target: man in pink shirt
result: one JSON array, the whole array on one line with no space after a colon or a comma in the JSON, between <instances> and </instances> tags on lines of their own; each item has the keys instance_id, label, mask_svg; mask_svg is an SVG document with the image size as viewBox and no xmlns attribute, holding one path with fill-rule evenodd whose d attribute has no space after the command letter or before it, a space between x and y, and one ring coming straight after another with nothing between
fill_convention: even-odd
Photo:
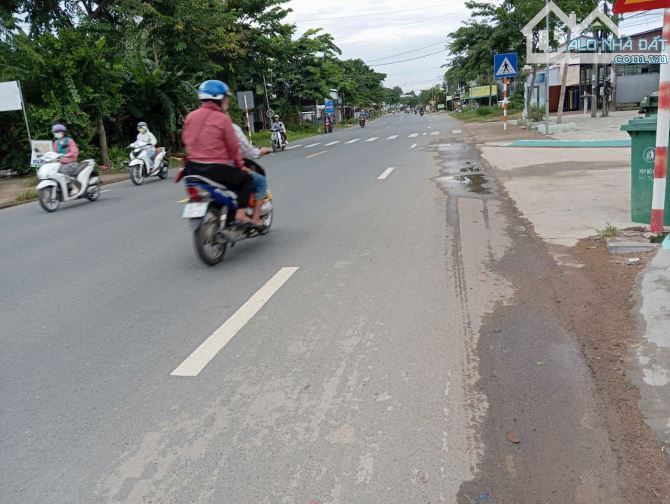
<instances>
[{"instance_id":1,"label":"man in pink shirt","mask_svg":"<svg viewBox=\"0 0 670 504\"><path fill-rule=\"evenodd\" d=\"M200 107L188 114L185 120L183 132L183 141L186 148L186 163L184 175L200 175L227 186L238 194L238 209L234 218L239 222L252 222L245 214L253 188L253 180L245 168L238 139L229 116L225 112L229 109L230 90L226 84L217 80L211 80L201 83L198 92L198 96L202 103Z\"/></svg>"}]
</instances>

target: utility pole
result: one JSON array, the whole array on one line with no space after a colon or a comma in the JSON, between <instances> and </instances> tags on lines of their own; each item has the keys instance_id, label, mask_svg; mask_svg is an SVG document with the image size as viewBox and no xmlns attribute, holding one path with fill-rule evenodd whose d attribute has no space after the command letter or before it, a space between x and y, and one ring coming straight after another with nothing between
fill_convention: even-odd
<instances>
[{"instance_id":1,"label":"utility pole","mask_svg":"<svg viewBox=\"0 0 670 504\"><path fill-rule=\"evenodd\" d=\"M268 93L267 89L267 85L264 71L263 73L263 79L264 87L266 102L267 110L269 111L270 109ZM263 121L265 124L265 117Z\"/></svg>"},{"instance_id":2,"label":"utility pole","mask_svg":"<svg viewBox=\"0 0 670 504\"><path fill-rule=\"evenodd\" d=\"M548 135L549 133L549 52L548 54L550 40L549 21L549 13L548 0L545 0L545 24L547 36L547 60L545 74L545 134Z\"/></svg>"}]
</instances>

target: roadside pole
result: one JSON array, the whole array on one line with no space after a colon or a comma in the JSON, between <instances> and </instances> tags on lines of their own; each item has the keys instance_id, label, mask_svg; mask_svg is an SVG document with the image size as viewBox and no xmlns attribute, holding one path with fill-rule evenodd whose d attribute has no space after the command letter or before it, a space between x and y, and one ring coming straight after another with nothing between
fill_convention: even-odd
<instances>
[{"instance_id":1,"label":"roadside pole","mask_svg":"<svg viewBox=\"0 0 670 504\"><path fill-rule=\"evenodd\" d=\"M666 8L664 12L662 38L664 42L662 55L667 59L660 65L659 102L657 121L656 150L655 157L653 191L651 217L651 232L655 234L661 234L663 230L665 196L668 156L668 142L670 134L670 60L670 23L670 8Z\"/></svg>"},{"instance_id":2,"label":"roadside pole","mask_svg":"<svg viewBox=\"0 0 670 504\"><path fill-rule=\"evenodd\" d=\"M545 72L545 135L549 135L549 65L549 54L547 51L547 60ZM549 11L548 0L545 0L545 27L548 39L547 42L547 47L549 47L550 38L549 23Z\"/></svg>"},{"instance_id":3,"label":"roadside pole","mask_svg":"<svg viewBox=\"0 0 670 504\"><path fill-rule=\"evenodd\" d=\"M245 110L246 120L248 131L248 135L250 143L252 143L252 139L251 126L249 114L248 104L246 96L244 98Z\"/></svg>"},{"instance_id":4,"label":"roadside pole","mask_svg":"<svg viewBox=\"0 0 670 504\"><path fill-rule=\"evenodd\" d=\"M507 117L508 99L507 101L508 93L508 78L504 78L503 81L503 118L504 130L507 130Z\"/></svg>"}]
</instances>

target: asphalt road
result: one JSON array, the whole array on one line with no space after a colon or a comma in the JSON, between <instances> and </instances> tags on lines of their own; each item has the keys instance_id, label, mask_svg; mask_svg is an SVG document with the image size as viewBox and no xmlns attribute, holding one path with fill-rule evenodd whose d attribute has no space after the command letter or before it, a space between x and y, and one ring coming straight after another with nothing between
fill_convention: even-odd
<instances>
[{"instance_id":1,"label":"asphalt road","mask_svg":"<svg viewBox=\"0 0 670 504\"><path fill-rule=\"evenodd\" d=\"M478 156L464 141L460 125L443 115L399 115L290 145L290 150L263 159L275 199L276 219L271 234L237 245L220 265L209 269L196 258L189 226L180 219L182 186L154 179L137 188L128 181L106 186L100 201L65 204L55 214L47 214L35 203L0 211L0 344L0 503L373 503L476 502L468 495L495 496L502 474L485 476L477 468L490 450L505 450L491 442L490 399L484 394L478 344L485 316L518 297L512 276L495 272L495 265L515 248L509 213L491 181L484 177L454 178L439 171L451 168L466 175ZM171 375L204 341L220 340L227 344L207 354L202 371L193 376ZM595 473L591 487L610 482L588 464L598 459L609 472L607 453L596 453L576 465ZM551 459L535 455L525 477L542 470L551 478ZM558 414L563 430L579 425L583 410ZM545 502L576 502L549 485ZM583 389L566 389L564 400L583 400ZM469 480L482 483L464 498L462 485ZM512 327L522 335L528 332L523 316ZM563 491L575 495L569 477ZM486 374L497 364L486 358ZM519 368L516 379L528 380Z\"/></svg>"}]
</instances>

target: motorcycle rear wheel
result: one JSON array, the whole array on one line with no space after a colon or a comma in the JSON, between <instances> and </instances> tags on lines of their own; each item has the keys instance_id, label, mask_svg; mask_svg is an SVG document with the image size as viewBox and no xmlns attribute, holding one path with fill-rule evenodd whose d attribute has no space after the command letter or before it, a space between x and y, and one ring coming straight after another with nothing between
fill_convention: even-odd
<instances>
[{"instance_id":1,"label":"motorcycle rear wheel","mask_svg":"<svg viewBox=\"0 0 670 504\"><path fill-rule=\"evenodd\" d=\"M48 186L50 187L45 187L39 190L38 197L39 202L41 207L46 211L50 213L55 212L59 207L60 203L60 199L57 193L57 190L52 187L54 186Z\"/></svg>"},{"instance_id":2,"label":"motorcycle rear wheel","mask_svg":"<svg viewBox=\"0 0 670 504\"><path fill-rule=\"evenodd\" d=\"M221 262L225 255L228 245L227 241L224 241L220 235L220 218L218 213L208 211L200 224L194 231L194 241L196 250L201 260L209 266L213 266Z\"/></svg>"},{"instance_id":3,"label":"motorcycle rear wheel","mask_svg":"<svg viewBox=\"0 0 670 504\"><path fill-rule=\"evenodd\" d=\"M99 185L95 184L95 185L91 186L88 191L86 196L89 201L95 201L99 199L101 192Z\"/></svg>"},{"instance_id":4,"label":"motorcycle rear wheel","mask_svg":"<svg viewBox=\"0 0 670 504\"><path fill-rule=\"evenodd\" d=\"M161 179L166 179L168 176L168 163L165 161L164 161L158 174L158 177Z\"/></svg>"}]
</instances>

